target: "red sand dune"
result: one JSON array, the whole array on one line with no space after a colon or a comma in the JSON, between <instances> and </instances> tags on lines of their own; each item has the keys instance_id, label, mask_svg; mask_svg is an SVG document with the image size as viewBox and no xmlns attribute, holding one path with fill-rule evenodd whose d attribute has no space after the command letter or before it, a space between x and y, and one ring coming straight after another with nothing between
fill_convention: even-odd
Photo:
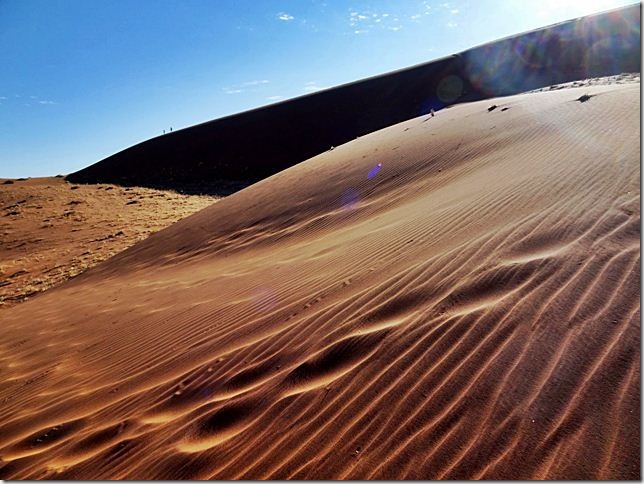
<instances>
[{"instance_id":1,"label":"red sand dune","mask_svg":"<svg viewBox=\"0 0 644 484\"><path fill-rule=\"evenodd\" d=\"M638 83L552 90L460 105L375 132L315 157L237 193L157 233L80 276L4 313L0 344L0 476L6 479L39 478L95 479L262 478L549 478L640 479L640 292L639 87Z\"/></svg>"}]
</instances>

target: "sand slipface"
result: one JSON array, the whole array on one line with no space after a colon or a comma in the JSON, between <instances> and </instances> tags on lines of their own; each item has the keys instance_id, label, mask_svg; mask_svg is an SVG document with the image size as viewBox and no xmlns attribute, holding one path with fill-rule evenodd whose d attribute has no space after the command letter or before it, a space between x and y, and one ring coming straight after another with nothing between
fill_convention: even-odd
<instances>
[{"instance_id":1,"label":"sand slipface","mask_svg":"<svg viewBox=\"0 0 644 484\"><path fill-rule=\"evenodd\" d=\"M0 341L0 478L120 479L240 478L415 479L638 479L640 475L640 302L639 83L585 86L495 99L456 106L375 132L320 155L239 192L159 232L69 282L12 308L4 317Z\"/></svg>"}]
</instances>

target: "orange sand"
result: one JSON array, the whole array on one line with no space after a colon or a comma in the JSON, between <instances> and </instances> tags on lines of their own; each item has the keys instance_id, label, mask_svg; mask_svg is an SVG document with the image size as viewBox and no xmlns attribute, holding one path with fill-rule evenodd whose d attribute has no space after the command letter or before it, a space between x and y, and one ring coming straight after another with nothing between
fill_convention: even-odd
<instances>
[{"instance_id":1,"label":"orange sand","mask_svg":"<svg viewBox=\"0 0 644 484\"><path fill-rule=\"evenodd\" d=\"M320 155L239 192L155 234L93 269L4 313L0 342L0 477L7 479L352 478L638 479L640 475L640 301L639 83L553 90L461 105L378 131Z\"/></svg>"},{"instance_id":2,"label":"orange sand","mask_svg":"<svg viewBox=\"0 0 644 484\"><path fill-rule=\"evenodd\" d=\"M189 196L170 191L162 191L138 187L126 188L110 185L74 185L55 177L20 180L0 180L0 308L4 309L79 274L159 230L215 202L218 198L207 196Z\"/></svg>"}]
</instances>

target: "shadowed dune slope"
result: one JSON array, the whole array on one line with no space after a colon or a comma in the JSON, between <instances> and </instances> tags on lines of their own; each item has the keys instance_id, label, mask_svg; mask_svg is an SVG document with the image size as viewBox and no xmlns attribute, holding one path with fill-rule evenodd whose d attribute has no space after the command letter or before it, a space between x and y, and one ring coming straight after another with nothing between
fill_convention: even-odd
<instances>
[{"instance_id":1,"label":"shadowed dune slope","mask_svg":"<svg viewBox=\"0 0 644 484\"><path fill-rule=\"evenodd\" d=\"M142 142L68 176L68 181L85 183L110 183L180 189L184 191L227 194L280 171L327 150L379 129L458 103L514 94L558 83L625 72L641 72L640 28L640 4L572 20L496 41L444 58L201 124Z\"/></svg>"},{"instance_id":2,"label":"shadowed dune slope","mask_svg":"<svg viewBox=\"0 0 644 484\"><path fill-rule=\"evenodd\" d=\"M255 184L155 234L82 275L9 311L0 334L0 477L88 479L269 478L567 478L638 479L640 475L640 300L639 83L556 90L460 105L372 133Z\"/></svg>"}]
</instances>

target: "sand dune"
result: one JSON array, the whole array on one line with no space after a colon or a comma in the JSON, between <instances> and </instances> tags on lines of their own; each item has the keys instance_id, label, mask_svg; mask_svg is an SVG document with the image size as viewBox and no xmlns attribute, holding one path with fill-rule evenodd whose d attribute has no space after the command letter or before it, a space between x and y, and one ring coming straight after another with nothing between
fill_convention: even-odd
<instances>
[{"instance_id":1,"label":"sand dune","mask_svg":"<svg viewBox=\"0 0 644 484\"><path fill-rule=\"evenodd\" d=\"M48 289L85 271L157 231L215 202L215 197L181 195L171 191L162 191L138 187L125 188L112 185L75 185L68 183L60 176L15 180L0 180L0 308L5 309L37 293Z\"/></svg>"},{"instance_id":2,"label":"sand dune","mask_svg":"<svg viewBox=\"0 0 644 484\"><path fill-rule=\"evenodd\" d=\"M110 183L168 188L188 192L227 195L336 146L372 132L454 104L516 94L554 84L641 70L640 4L574 19L494 41L439 59L221 118L150 139L125 149L67 176L74 183Z\"/></svg>"},{"instance_id":3,"label":"sand dune","mask_svg":"<svg viewBox=\"0 0 644 484\"><path fill-rule=\"evenodd\" d=\"M0 333L0 476L6 479L39 478L95 479L198 478L426 478L564 478L639 479L640 473L640 299L639 84L612 84L538 92L459 105L363 136L253 185L161 231L72 280L11 309Z\"/></svg>"}]
</instances>

